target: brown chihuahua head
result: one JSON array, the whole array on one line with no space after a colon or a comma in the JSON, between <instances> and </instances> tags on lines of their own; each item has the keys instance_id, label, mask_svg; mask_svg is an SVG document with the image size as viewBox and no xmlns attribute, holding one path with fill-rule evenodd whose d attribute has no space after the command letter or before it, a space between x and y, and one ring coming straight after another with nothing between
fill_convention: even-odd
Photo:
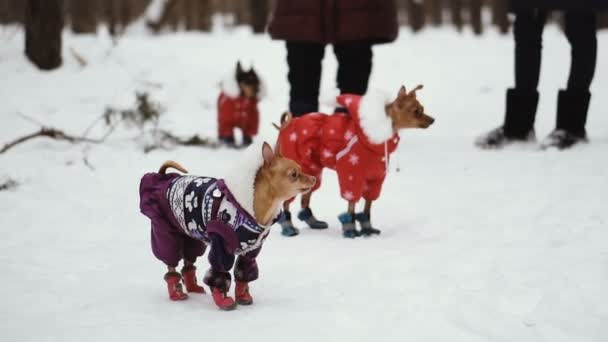
<instances>
[{"instance_id":1,"label":"brown chihuahua head","mask_svg":"<svg viewBox=\"0 0 608 342\"><path fill-rule=\"evenodd\" d=\"M237 62L236 79L240 89L241 95L250 98L255 98L258 96L260 89L260 79L255 71L252 66L248 71L244 70L239 62Z\"/></svg>"},{"instance_id":2,"label":"brown chihuahua head","mask_svg":"<svg viewBox=\"0 0 608 342\"><path fill-rule=\"evenodd\" d=\"M423 88L422 84L418 86L408 93L404 86L401 87L396 99L391 103L387 104L386 109L387 115L391 118L393 125L393 130L396 131L406 128L428 128L435 120L424 112L424 108L417 99L416 95L416 91Z\"/></svg>"},{"instance_id":3,"label":"brown chihuahua head","mask_svg":"<svg viewBox=\"0 0 608 342\"><path fill-rule=\"evenodd\" d=\"M254 208L256 218L260 222L267 222L281 205L284 201L303 193L310 191L316 182L316 178L302 172L300 167L297 163L278 154L273 151L269 144L265 142L262 148L263 164L258 171L255 179Z\"/></svg>"}]
</instances>

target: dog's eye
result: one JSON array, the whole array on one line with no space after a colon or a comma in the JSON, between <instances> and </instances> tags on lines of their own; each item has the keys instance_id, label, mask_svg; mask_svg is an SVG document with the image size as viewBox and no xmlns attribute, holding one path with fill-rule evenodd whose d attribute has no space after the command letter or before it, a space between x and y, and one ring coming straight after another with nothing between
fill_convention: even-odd
<instances>
[{"instance_id":1,"label":"dog's eye","mask_svg":"<svg viewBox=\"0 0 608 342\"><path fill-rule=\"evenodd\" d=\"M291 180L293 181L297 180L298 176L298 173L295 171L293 171L290 175Z\"/></svg>"},{"instance_id":2,"label":"dog's eye","mask_svg":"<svg viewBox=\"0 0 608 342\"><path fill-rule=\"evenodd\" d=\"M419 108L417 108L415 112L416 117L417 116L421 116L422 114L422 110Z\"/></svg>"}]
</instances>

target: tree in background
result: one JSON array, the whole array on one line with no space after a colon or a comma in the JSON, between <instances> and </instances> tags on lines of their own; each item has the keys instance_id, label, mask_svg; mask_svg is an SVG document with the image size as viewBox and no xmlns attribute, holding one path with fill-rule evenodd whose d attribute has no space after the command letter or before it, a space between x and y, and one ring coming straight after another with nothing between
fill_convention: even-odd
<instances>
[{"instance_id":1,"label":"tree in background","mask_svg":"<svg viewBox=\"0 0 608 342\"><path fill-rule=\"evenodd\" d=\"M62 58L61 54L62 46L62 29L64 24L63 7L63 0L27 0L25 11L25 53L29 60L42 70L51 70L59 67L62 63Z\"/></svg>"},{"instance_id":2,"label":"tree in background","mask_svg":"<svg viewBox=\"0 0 608 342\"><path fill-rule=\"evenodd\" d=\"M70 20L73 33L95 33L97 30L97 26L101 16L102 3L98 0L88 0L84 1L80 0L72 0L68 2L69 6Z\"/></svg>"}]
</instances>

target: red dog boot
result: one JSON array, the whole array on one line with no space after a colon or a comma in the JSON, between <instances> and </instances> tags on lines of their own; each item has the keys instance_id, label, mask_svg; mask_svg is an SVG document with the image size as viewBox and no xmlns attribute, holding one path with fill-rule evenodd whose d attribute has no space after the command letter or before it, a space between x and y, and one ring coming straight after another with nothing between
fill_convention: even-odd
<instances>
[{"instance_id":1,"label":"red dog boot","mask_svg":"<svg viewBox=\"0 0 608 342\"><path fill-rule=\"evenodd\" d=\"M179 273L175 272L167 272L164 277L165 281L166 281L170 299L174 301L183 300L187 299L188 295L183 292L181 281L181 277Z\"/></svg>"},{"instance_id":2,"label":"red dog boot","mask_svg":"<svg viewBox=\"0 0 608 342\"><path fill-rule=\"evenodd\" d=\"M187 291L193 293L205 293L204 288L197 283L196 272L196 267L193 265L189 265L183 267L181 271L184 281L185 286Z\"/></svg>"},{"instance_id":3,"label":"red dog boot","mask_svg":"<svg viewBox=\"0 0 608 342\"><path fill-rule=\"evenodd\" d=\"M236 284L235 290L235 294L236 302L240 305L249 305L253 304L253 299L249 291L249 287L247 282L241 282L237 281Z\"/></svg>"},{"instance_id":4,"label":"red dog boot","mask_svg":"<svg viewBox=\"0 0 608 342\"><path fill-rule=\"evenodd\" d=\"M236 303L231 297L227 296L226 297L226 293L217 288L212 288L212 296L215 303L221 310L225 310L227 311L232 310L236 308Z\"/></svg>"}]
</instances>

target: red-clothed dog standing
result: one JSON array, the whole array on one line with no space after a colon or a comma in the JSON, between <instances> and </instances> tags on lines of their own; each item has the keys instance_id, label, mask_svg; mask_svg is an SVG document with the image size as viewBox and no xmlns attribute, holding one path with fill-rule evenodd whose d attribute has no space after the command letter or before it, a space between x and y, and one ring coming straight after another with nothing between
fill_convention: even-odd
<instances>
[{"instance_id":1,"label":"red-clothed dog standing","mask_svg":"<svg viewBox=\"0 0 608 342\"><path fill-rule=\"evenodd\" d=\"M234 130L238 128L242 131L243 138L242 145L247 147L252 141L253 137L257 135L259 124L259 117L258 102L261 96L262 85L260 79L255 71L253 67L247 71L242 70L241 62L237 63L236 76L224 80L221 85L221 91L217 101L218 123L218 135L220 142L232 147L236 146L234 135Z\"/></svg>"},{"instance_id":2,"label":"red-clothed dog standing","mask_svg":"<svg viewBox=\"0 0 608 342\"><path fill-rule=\"evenodd\" d=\"M282 155L299 163L304 171L316 177L317 181L314 190L321 186L321 173L323 168L335 169L338 175L341 195L349 203L348 212L338 217L343 224L344 237L379 234L379 230L372 227L370 221L371 203L379 198L385 177L390 154L395 151L400 140L398 130L404 128L426 128L435 120L424 113L424 109L417 100L415 91L423 87L419 86L408 94L403 86L396 99L392 101L384 95L374 93L363 96L348 94L340 95L337 99L338 104L346 108L350 114L336 113L332 115L313 113L300 117L291 119L289 115L283 120L277 144ZM327 224L315 218L310 208L310 193L302 197L302 210L297 217L308 223L311 228L326 228ZM296 235L297 231L291 222L288 201L284 207L285 216L282 218L283 234L289 236ZM364 212L354 214L355 205L363 197L366 203ZM355 228L354 220L359 221L362 228L359 233Z\"/></svg>"}]
</instances>

